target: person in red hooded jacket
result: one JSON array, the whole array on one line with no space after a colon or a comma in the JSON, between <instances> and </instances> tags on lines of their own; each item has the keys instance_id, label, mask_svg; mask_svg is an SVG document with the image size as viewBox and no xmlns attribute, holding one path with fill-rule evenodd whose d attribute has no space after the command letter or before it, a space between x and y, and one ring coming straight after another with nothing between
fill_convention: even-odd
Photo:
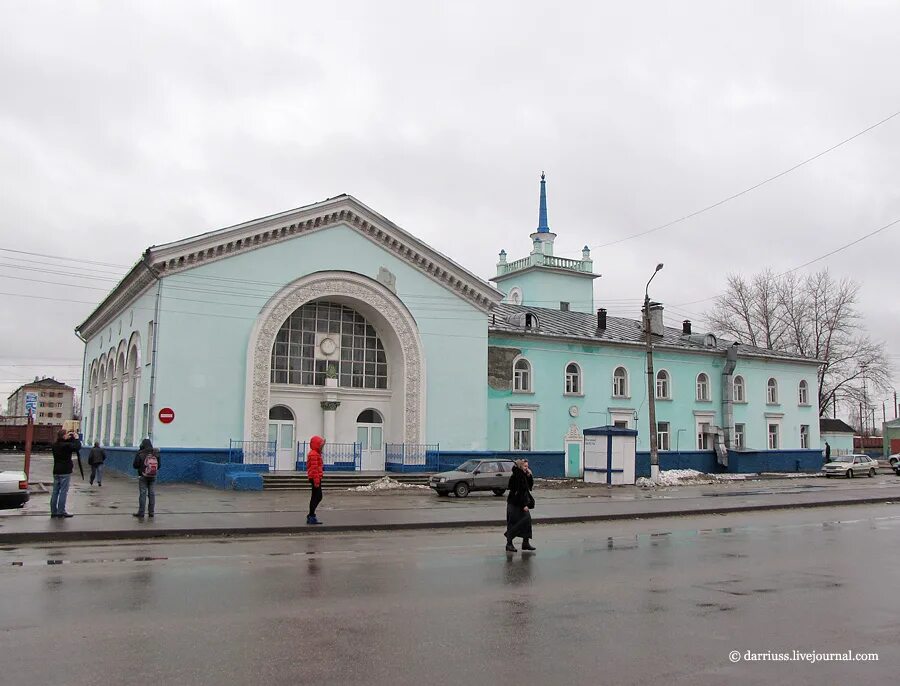
<instances>
[{"instance_id":1,"label":"person in red hooded jacket","mask_svg":"<svg viewBox=\"0 0 900 686\"><path fill-rule=\"evenodd\" d=\"M310 440L310 449L306 456L307 466L307 474L310 482L311 492L309 511L307 518L307 524L314 525L322 524L316 517L316 509L323 497L321 485L324 471L323 466L323 460L321 452L325 444L325 439L315 434Z\"/></svg>"}]
</instances>

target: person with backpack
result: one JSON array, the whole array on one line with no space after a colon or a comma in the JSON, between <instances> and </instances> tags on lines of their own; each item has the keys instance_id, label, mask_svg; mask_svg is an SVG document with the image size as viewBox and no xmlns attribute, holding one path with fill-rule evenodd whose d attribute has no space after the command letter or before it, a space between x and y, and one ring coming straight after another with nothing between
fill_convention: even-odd
<instances>
[{"instance_id":1,"label":"person with backpack","mask_svg":"<svg viewBox=\"0 0 900 686\"><path fill-rule=\"evenodd\" d=\"M315 434L310 440L310 449L306 456L307 462L307 473L311 488L311 493L307 523L309 525L317 525L322 523L316 518L316 509L323 497L321 484L324 471L324 464L321 452L325 444L325 439Z\"/></svg>"},{"instance_id":2,"label":"person with backpack","mask_svg":"<svg viewBox=\"0 0 900 686\"><path fill-rule=\"evenodd\" d=\"M147 505L146 513L152 519L155 513L155 483L161 463L159 449L154 448L149 438L144 438L141 443L139 450L136 454L132 466L138 471L139 491L139 511L132 516L143 520L145 511L145 505Z\"/></svg>"},{"instance_id":3,"label":"person with backpack","mask_svg":"<svg viewBox=\"0 0 900 686\"><path fill-rule=\"evenodd\" d=\"M90 482L92 486L96 477L98 485L102 487L102 466L105 461L105 452L100 446L99 442L95 441L94 445L90 452L88 459L88 463L91 468Z\"/></svg>"}]
</instances>

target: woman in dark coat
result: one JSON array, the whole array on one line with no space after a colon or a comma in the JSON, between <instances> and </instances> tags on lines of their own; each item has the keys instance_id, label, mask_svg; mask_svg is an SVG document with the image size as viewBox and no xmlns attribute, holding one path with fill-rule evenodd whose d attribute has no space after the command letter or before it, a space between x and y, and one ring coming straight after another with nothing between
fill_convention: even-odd
<instances>
[{"instance_id":1,"label":"woman in dark coat","mask_svg":"<svg viewBox=\"0 0 900 686\"><path fill-rule=\"evenodd\" d=\"M530 492L533 486L533 477L526 459L516 460L508 485L509 493L507 500L507 510L506 551L511 552L516 552L513 542L514 538L519 537L523 538L522 551L533 551L537 549L529 543L532 536L532 526L530 509L534 507L534 500Z\"/></svg>"}]
</instances>

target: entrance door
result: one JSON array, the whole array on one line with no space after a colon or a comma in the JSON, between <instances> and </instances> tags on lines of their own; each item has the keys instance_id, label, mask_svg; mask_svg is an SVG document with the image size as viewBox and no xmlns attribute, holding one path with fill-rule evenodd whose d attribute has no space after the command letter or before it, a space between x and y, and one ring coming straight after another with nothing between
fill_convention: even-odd
<instances>
[{"instance_id":1,"label":"entrance door","mask_svg":"<svg viewBox=\"0 0 900 686\"><path fill-rule=\"evenodd\" d=\"M276 449L274 469L278 471L296 470L296 449L294 416L291 410L283 406L276 406L269 410L268 441L275 444Z\"/></svg>"},{"instance_id":2,"label":"entrance door","mask_svg":"<svg viewBox=\"0 0 900 686\"><path fill-rule=\"evenodd\" d=\"M581 478L581 443L572 441L566 444L567 450L567 455L566 476L569 478Z\"/></svg>"},{"instance_id":3,"label":"entrance door","mask_svg":"<svg viewBox=\"0 0 900 686\"><path fill-rule=\"evenodd\" d=\"M361 412L357 419L357 440L361 448L361 469L365 471L384 471L385 465L383 442L383 417L375 410L369 409Z\"/></svg>"}]
</instances>

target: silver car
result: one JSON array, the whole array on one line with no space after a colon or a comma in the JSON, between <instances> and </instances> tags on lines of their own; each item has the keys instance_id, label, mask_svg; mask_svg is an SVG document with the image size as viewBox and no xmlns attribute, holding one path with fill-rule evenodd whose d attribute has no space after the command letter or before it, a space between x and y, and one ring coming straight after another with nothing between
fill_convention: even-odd
<instances>
[{"instance_id":1,"label":"silver car","mask_svg":"<svg viewBox=\"0 0 900 686\"><path fill-rule=\"evenodd\" d=\"M875 476L878 463L868 456L855 454L837 457L823 466L821 471L826 477L835 476L842 476L848 478L865 475L871 477Z\"/></svg>"},{"instance_id":2,"label":"silver car","mask_svg":"<svg viewBox=\"0 0 900 686\"><path fill-rule=\"evenodd\" d=\"M473 459L465 462L455 469L433 475L429 481L429 486L440 496L446 496L453 492L458 498L466 497L471 491L491 491L497 496L502 496L507 489L514 462L506 459Z\"/></svg>"}]
</instances>

